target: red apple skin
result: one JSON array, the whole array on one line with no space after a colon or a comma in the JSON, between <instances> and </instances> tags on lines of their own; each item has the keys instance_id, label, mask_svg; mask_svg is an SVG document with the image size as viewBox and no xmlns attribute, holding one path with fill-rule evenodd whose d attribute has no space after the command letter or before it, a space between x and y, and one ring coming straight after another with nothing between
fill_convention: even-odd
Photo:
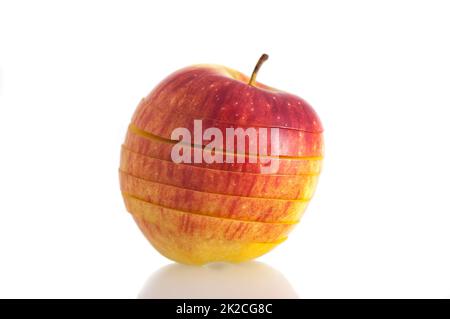
<instances>
[{"instance_id":1,"label":"red apple skin","mask_svg":"<svg viewBox=\"0 0 450 319\"><path fill-rule=\"evenodd\" d=\"M175 142L156 137L150 134L135 130L131 126L126 135L124 146L131 151L147 156L168 161L172 161L171 152ZM273 173L281 175L319 174L322 166L322 156L311 156L313 157L291 158L278 158L278 167L274 167ZM244 172L256 174L262 173L267 174L268 166L267 162L262 162L258 156L253 156L245 155L245 163L237 163L237 155L234 155L234 159L233 163L207 163L203 161L200 163L183 163L183 164L212 169L239 172ZM191 147L191 159L194 155L194 147ZM251 156L255 163L250 162ZM261 168L265 168L264 172ZM217 154L224 154L219 152Z\"/></svg>"},{"instance_id":2,"label":"red apple skin","mask_svg":"<svg viewBox=\"0 0 450 319\"><path fill-rule=\"evenodd\" d=\"M145 201L169 208L196 214L238 220L263 222L272 223L295 223L299 221L309 202L308 200L287 200L256 198L207 193L169 185L148 181L120 172L120 183L122 192L140 198Z\"/></svg>"},{"instance_id":3,"label":"red apple skin","mask_svg":"<svg viewBox=\"0 0 450 319\"><path fill-rule=\"evenodd\" d=\"M268 145L267 155L295 157L313 157L322 156L323 141L323 137L321 133L313 133L290 129L279 129L279 150L275 152L272 148L270 142L270 138L268 138ZM183 114L175 114L161 113L156 107L148 112L152 114L153 120L144 127L137 123L133 123L136 130L140 130L162 138L170 140L172 132L177 128L187 128L190 132L194 132L194 122L195 118L187 117ZM221 149L226 150L225 138L226 134L226 129L232 125L220 123L208 119L202 121L202 134L209 128L215 128L221 130L224 140ZM256 155L250 152L248 143L246 143L245 154ZM211 142L207 140L202 140L202 145L206 145ZM255 127L257 135L259 140L259 127ZM246 131L250 126L239 126ZM237 153L237 144L232 151ZM266 131L270 132L270 128ZM232 127L237 129L237 126Z\"/></svg>"},{"instance_id":4,"label":"red apple skin","mask_svg":"<svg viewBox=\"0 0 450 319\"><path fill-rule=\"evenodd\" d=\"M293 175L253 174L227 171L213 170L192 166L184 165L148 157L130 151L122 147L120 170L128 174L151 181L185 188L199 191L240 196L295 200L296 199L308 199L312 197L318 178L317 174Z\"/></svg>"},{"instance_id":5,"label":"red apple skin","mask_svg":"<svg viewBox=\"0 0 450 319\"><path fill-rule=\"evenodd\" d=\"M141 130L166 139L170 139L173 130L179 127L188 128L192 133L194 120L202 120L204 130L210 127L221 129L224 136L226 127L257 128L279 128L280 140L280 150L278 155L299 157L304 156L322 156L323 143L322 136L322 125L317 115L308 103L302 99L288 93L268 88L259 84L251 86L245 82L233 80L230 76L236 76L237 72L223 67L209 66L198 66L184 69L174 73L157 86L148 96L140 102L131 123ZM204 146L209 141L203 141ZM245 78L242 74L238 78Z\"/></svg>"},{"instance_id":6,"label":"red apple skin","mask_svg":"<svg viewBox=\"0 0 450 319\"><path fill-rule=\"evenodd\" d=\"M148 112L156 108L163 114L183 114L190 118L196 119L211 120L217 123L241 127L274 127L297 130L307 132L320 133L324 130L316 113L306 101L294 95L268 87L258 83L253 86L248 85L248 78L236 71L224 67L209 65L199 65L186 68L175 72L160 83L140 104L133 118L132 122L142 129L155 119ZM240 79L235 81L233 77Z\"/></svg>"}]
</instances>

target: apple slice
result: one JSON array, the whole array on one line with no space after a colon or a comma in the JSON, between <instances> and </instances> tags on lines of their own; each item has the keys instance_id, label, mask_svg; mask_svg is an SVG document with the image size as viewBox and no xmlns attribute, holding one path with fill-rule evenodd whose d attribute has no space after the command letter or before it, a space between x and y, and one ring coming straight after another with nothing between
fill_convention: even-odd
<instances>
[{"instance_id":1,"label":"apple slice","mask_svg":"<svg viewBox=\"0 0 450 319\"><path fill-rule=\"evenodd\" d=\"M194 214L182 211L167 208L144 201L123 193L123 197L128 211L134 216L142 218L146 222L156 225L160 228L181 236L187 236L198 237L207 240L211 239L216 240L224 240L248 242L276 242L286 237L291 230L295 227L296 223L291 224L283 223L266 223L234 220Z\"/></svg>"},{"instance_id":2,"label":"apple slice","mask_svg":"<svg viewBox=\"0 0 450 319\"><path fill-rule=\"evenodd\" d=\"M245 197L217 194L201 192L178 187L144 180L122 172L119 172L120 178L121 191L155 204L174 209L193 213L203 215L248 221L283 223L294 223L299 221L308 204L309 200L287 200Z\"/></svg>"},{"instance_id":3,"label":"apple slice","mask_svg":"<svg viewBox=\"0 0 450 319\"><path fill-rule=\"evenodd\" d=\"M185 188L199 191L240 196L283 199L307 199L311 198L318 180L318 175L314 174L306 175L267 175L222 171L179 164L167 161L152 158L136 153L130 151L122 146L120 169L126 173L151 181Z\"/></svg>"},{"instance_id":4,"label":"apple slice","mask_svg":"<svg viewBox=\"0 0 450 319\"><path fill-rule=\"evenodd\" d=\"M204 133L208 128L212 128L220 130L222 136L221 149L226 149L226 144L227 128L240 128L246 131L250 128L255 130L255 142L261 139L267 143L267 150L265 155L275 155L295 157L300 157L323 156L323 135L319 132L308 132L290 129L278 128L279 139L279 152L272 151L270 134L272 126L262 127L252 126L244 122L233 125L221 123L213 120L206 119L202 119L201 129L199 129L200 135L200 143L193 143L195 133L197 130L194 121L199 119L192 117L188 117L184 114L180 113L171 113L163 112L156 108L153 108L148 110L153 120L149 121L136 120L131 124L138 130L144 132L166 139L171 139L171 136L175 129L180 128L186 128L191 134L191 139L193 144L200 145L208 145L211 141L202 138ZM249 151L248 143L246 143L246 150L245 154L256 155L261 152L255 153ZM260 129L264 129L267 135L260 137ZM237 152L237 147L235 142L235 147L232 151Z\"/></svg>"},{"instance_id":5,"label":"apple slice","mask_svg":"<svg viewBox=\"0 0 450 319\"><path fill-rule=\"evenodd\" d=\"M127 133L124 145L130 150L137 153L164 160L172 160L171 155L172 149L177 142L169 139L164 139L142 131L131 125ZM278 169L271 173L282 175L288 175L315 174L319 174L322 166L322 156L315 156L313 157L308 157L288 158L284 157L278 158ZM185 163L188 165L228 171L256 173L267 173L270 157L265 157L262 162L260 157L245 155L245 163L237 163L237 155L234 155L233 163L213 163L209 164L203 161L200 163ZM194 155L194 146L191 146L191 160ZM226 153L216 152L224 157ZM267 171L262 171L263 166ZM250 159L255 162L250 163Z\"/></svg>"},{"instance_id":6,"label":"apple slice","mask_svg":"<svg viewBox=\"0 0 450 319\"><path fill-rule=\"evenodd\" d=\"M198 65L185 68L171 74L164 80L140 103L134 116L141 123L150 123L156 119L147 111L155 109L168 114L184 114L190 118L219 120L221 123L234 125L239 124L242 118L248 126L277 127L312 132L322 132L323 128L317 115L311 106L303 99L299 97L250 80L247 76L235 70L219 65Z\"/></svg>"},{"instance_id":7,"label":"apple slice","mask_svg":"<svg viewBox=\"0 0 450 319\"><path fill-rule=\"evenodd\" d=\"M270 243L247 242L224 240L206 239L199 236L187 235L182 235L175 231L171 231L148 222L142 217L134 216L135 221L142 232L156 250L164 256L174 261L186 264L201 265L212 262L242 262L254 259L270 251L286 239L282 239L276 242Z\"/></svg>"}]
</instances>

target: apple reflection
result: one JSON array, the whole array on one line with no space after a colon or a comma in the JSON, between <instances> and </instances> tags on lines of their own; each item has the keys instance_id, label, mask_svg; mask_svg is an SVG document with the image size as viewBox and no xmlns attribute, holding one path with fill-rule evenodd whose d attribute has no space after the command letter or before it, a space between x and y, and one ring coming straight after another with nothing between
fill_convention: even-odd
<instances>
[{"instance_id":1,"label":"apple reflection","mask_svg":"<svg viewBox=\"0 0 450 319\"><path fill-rule=\"evenodd\" d=\"M200 267L177 264L171 264L163 267L151 275L148 279L138 296L139 299L165 299L178 298L182 299L193 298L218 298L229 299L233 298L242 299L248 298L273 299L285 298L287 299L298 298L297 294L286 278L278 271L271 267L261 262L248 262L239 264L219 263L214 263Z\"/></svg>"}]
</instances>

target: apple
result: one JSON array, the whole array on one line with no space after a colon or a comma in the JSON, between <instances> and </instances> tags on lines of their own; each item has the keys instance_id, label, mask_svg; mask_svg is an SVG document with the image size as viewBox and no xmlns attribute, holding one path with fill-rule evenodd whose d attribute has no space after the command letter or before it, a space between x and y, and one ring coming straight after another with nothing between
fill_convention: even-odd
<instances>
[{"instance_id":1,"label":"apple","mask_svg":"<svg viewBox=\"0 0 450 319\"><path fill-rule=\"evenodd\" d=\"M289 93L256 82L256 74L268 55L262 55L250 78L239 72L223 66L211 65L196 65L176 71L156 86L148 96L141 100L133 116L122 148L119 174L121 189L127 209L133 216L140 229L150 242L162 255L179 262L191 264L202 264L215 261L239 262L255 258L267 252L285 240L288 234L299 221L315 190L322 165L323 151L323 129L317 114L305 100ZM240 147L237 131L245 134L241 138L244 148Z\"/></svg>"}]
</instances>

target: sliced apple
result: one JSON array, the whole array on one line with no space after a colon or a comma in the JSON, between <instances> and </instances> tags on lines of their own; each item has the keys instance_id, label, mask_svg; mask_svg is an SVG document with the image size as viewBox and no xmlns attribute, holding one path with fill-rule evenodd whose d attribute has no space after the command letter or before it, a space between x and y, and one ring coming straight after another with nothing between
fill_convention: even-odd
<instances>
[{"instance_id":1,"label":"sliced apple","mask_svg":"<svg viewBox=\"0 0 450 319\"><path fill-rule=\"evenodd\" d=\"M204 168L173 163L173 162L156 159L136 153L130 151L122 146L120 169L126 173L151 181L185 188L199 191L222 194L252 197L283 199L307 199L311 198L318 180L318 175L313 174L309 175L268 175L223 171Z\"/></svg>"},{"instance_id":2,"label":"sliced apple","mask_svg":"<svg viewBox=\"0 0 450 319\"><path fill-rule=\"evenodd\" d=\"M126 206L147 238L160 253L173 260L190 264L201 264L217 261L241 262L255 258L267 252L284 240L300 218L308 201L313 195L321 168L323 152L323 129L319 118L310 105L301 98L256 82L256 74L268 56L264 53L258 61L250 78L237 71L218 65L198 65L179 70L168 77L155 87L149 95L140 102L133 116L125 143L122 148L120 170L122 190ZM214 148L213 163L208 165L203 157L202 163L175 163L171 156L172 150L183 153L183 159L195 157L197 162L202 160L201 156L186 156L205 153L206 145ZM227 137L235 137L230 128L241 129L232 146L227 149ZM226 151L229 160L234 159L234 163L217 163L216 159ZM195 149L178 148L178 138L182 138L184 145L193 145ZM245 159L244 163L237 163L241 155ZM249 162L256 158L255 164ZM245 147L236 147L245 143Z\"/></svg>"},{"instance_id":3,"label":"sliced apple","mask_svg":"<svg viewBox=\"0 0 450 319\"><path fill-rule=\"evenodd\" d=\"M120 183L122 192L127 193L152 203L174 209L193 213L203 215L249 221L294 223L299 221L308 204L308 200L286 200L244 197L209 193L191 190L183 188L149 181L121 172L120 173Z\"/></svg>"},{"instance_id":4,"label":"sliced apple","mask_svg":"<svg viewBox=\"0 0 450 319\"><path fill-rule=\"evenodd\" d=\"M134 216L139 217L151 224L157 225L157 227L181 236L186 236L198 237L207 240L226 240L248 242L276 242L286 237L296 224L280 223L267 223L243 221L193 214L168 208L150 203L123 193L124 200L128 211Z\"/></svg>"}]
</instances>

